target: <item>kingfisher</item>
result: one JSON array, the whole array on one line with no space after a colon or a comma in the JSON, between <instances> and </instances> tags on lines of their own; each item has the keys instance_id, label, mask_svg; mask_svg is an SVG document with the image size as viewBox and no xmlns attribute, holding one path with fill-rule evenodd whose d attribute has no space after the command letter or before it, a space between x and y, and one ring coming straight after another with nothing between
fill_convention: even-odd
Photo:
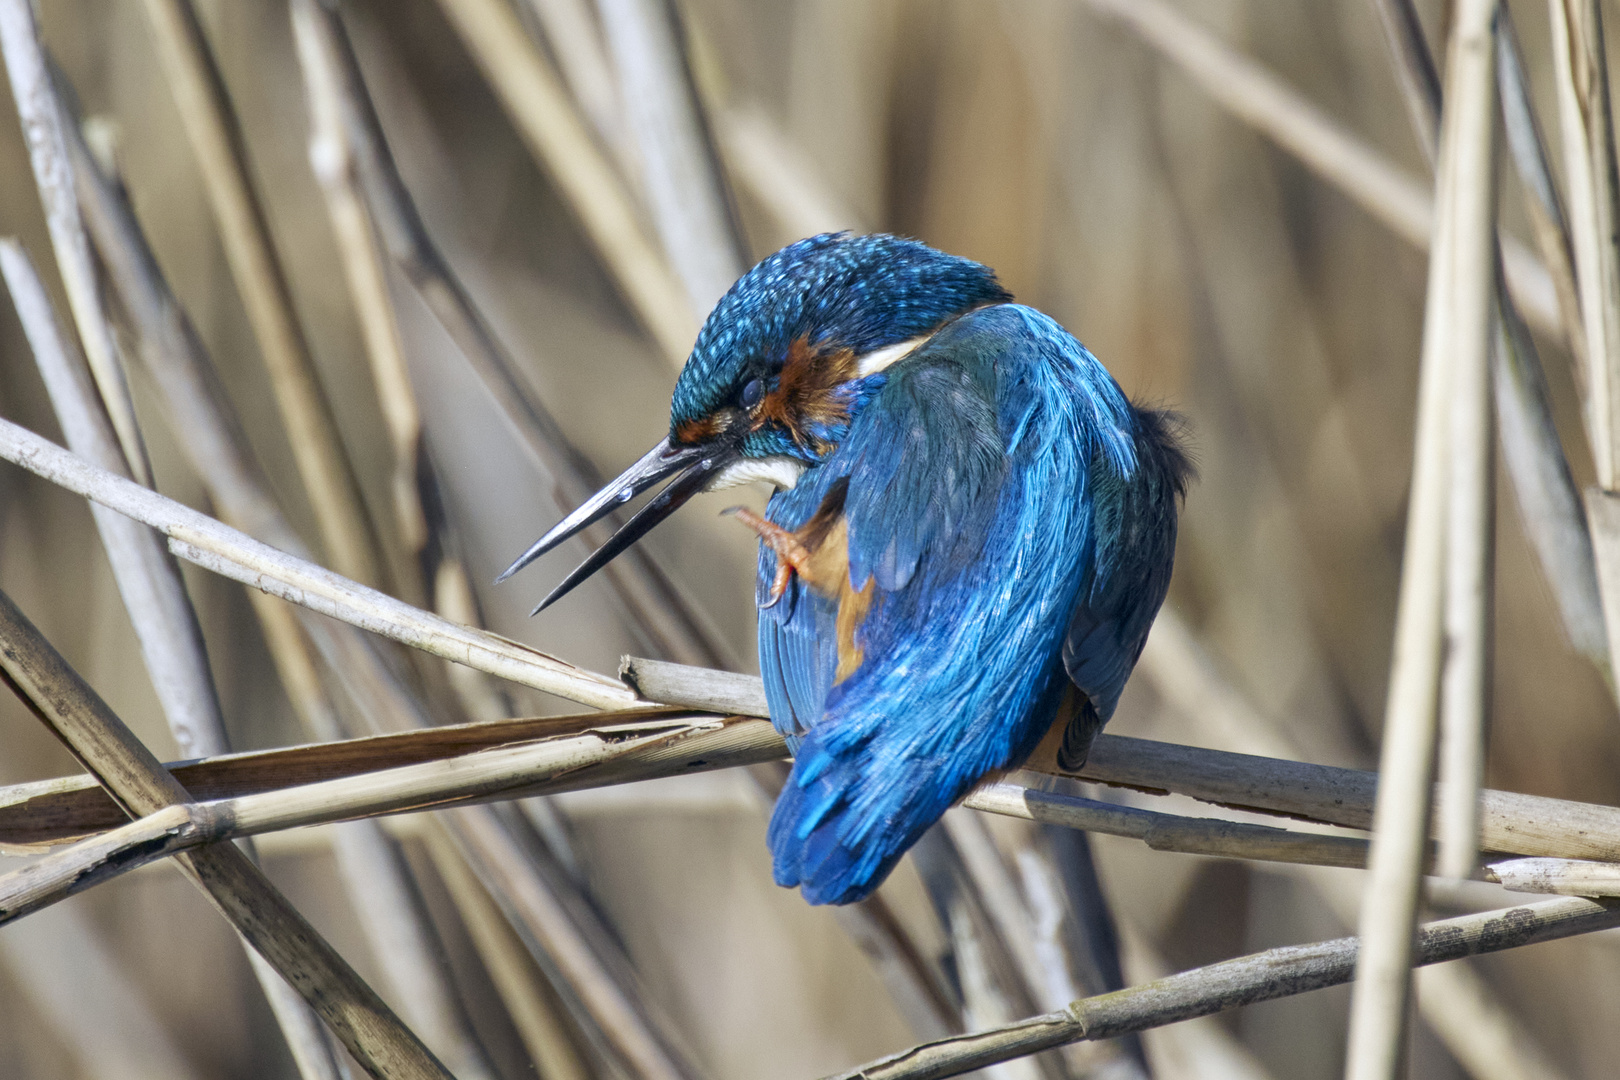
<instances>
[{"instance_id":1,"label":"kingfisher","mask_svg":"<svg viewBox=\"0 0 1620 1080\"><path fill-rule=\"evenodd\" d=\"M816 904L855 902L870 894L923 833L982 780L1023 764L1049 730L1060 730L1059 766L1076 769L1114 710L1169 586L1180 502L1192 472L1175 414L1133 404L1097 358L1053 319L1015 301L988 267L899 236L832 233L796 242L767 257L734 284L706 320L674 387L668 436L526 550L499 581L663 481L665 486L545 598L536 613L578 585L699 492L762 480L775 488L764 513L730 510L758 535L758 658L772 722L793 752L793 764L767 831L775 880Z\"/></svg>"}]
</instances>

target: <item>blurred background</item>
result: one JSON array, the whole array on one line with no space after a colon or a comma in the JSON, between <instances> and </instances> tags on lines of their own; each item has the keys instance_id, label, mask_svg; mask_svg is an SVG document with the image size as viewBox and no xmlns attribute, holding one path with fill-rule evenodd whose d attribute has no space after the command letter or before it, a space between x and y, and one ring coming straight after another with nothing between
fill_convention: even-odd
<instances>
[{"instance_id":1,"label":"blurred background","mask_svg":"<svg viewBox=\"0 0 1620 1080\"><path fill-rule=\"evenodd\" d=\"M656 132L681 129L656 72L637 67L634 2L346 0L339 6L388 145L425 225L532 394L597 474L614 475L661 436L681 348L730 276L784 243L823 229L892 230L991 265L1015 294L1068 326L1136 397L1186 415L1201 477L1187 498L1169 610L1269 734L1211 726L1163 684L1164 662L1138 673L1109 731L1370 769L1376 762L1404 530L1426 270L1425 253L1221 106L1132 30L1083 0L678 0L678 89L695 95L702 162L718 166L722 236L706 268L678 226L702 215L670 206ZM815 1077L916 1042L921 1034L836 916L770 884L763 803L750 779L729 773L556 797L522 821L634 971L629 978L696 1075L727 1079ZM570 545L497 589L491 578L559 515L558 483L398 263L382 262L432 473L429 526L465 569L462 617L600 672L630 652L753 671L753 536L717 513L740 493L703 496L646 541L702 641L671 650L596 578L537 619L526 613L584 550ZM290 1077L298 1074L231 929L170 866L147 869L0 931L0 1076L23 1078ZM281 506L312 549L325 543L145 7L127 0L39 0L41 26L104 165L116 166L164 275L199 334ZM242 129L248 165L316 372L381 553L376 581L417 604L429 597L399 525L400 438L346 271L331 198L312 168L306 86L285 0L197 0L196 10ZM1609 804L1620 802L1620 727L1605 678L1570 645L1506 479L1500 479L1489 787ZM1165 854L1103 836L1092 847L1123 946L1125 980L1348 931L1360 877ZM1605 934L1489 957L1443 987L1420 982L1411 1076L1509 1076L1465 1054L1491 1031L1517 1031L1551 1076L1607 1077L1620 1050L1620 944ZM8 466L0 468L0 585L162 759L183 756L165 722L84 501ZM495 972L456 872L413 818L389 828L445 965L476 1069L493 1078L635 1075L603 1052L542 959L517 974ZM1429 184L1375 9L1368 0L1177 0L1171 10L1271 71L1400 169ZM523 62L550 73L679 301L659 330L612 257L497 75L500 52L467 28L494 4ZM1332 990L1240 1010L1150 1036L1145 1059L1160 1077L1329 1077L1341 1069L1348 991ZM235 750L308 742L243 589L186 567ZM267 872L389 1001L400 1004L362 880L342 868L336 828L263 839ZM12 98L0 89L0 234L19 236L67 311ZM131 363L130 385L160 491L216 513L152 376ZM0 303L0 413L57 441L62 435L11 305ZM50 734L7 694L0 701L0 783L20 783L79 771ZM912 937L962 983L962 946L908 865L885 890ZM1569 355L1561 337L1537 333L1556 420L1578 483L1592 477ZM1556 134L1544 5L1512 3L1544 129ZM486 716L579 711L521 688L485 689ZM511 979L531 981L561 1050L541 1061ZM997 1075L1116 1075L1122 1059L1100 1053ZM1501 905L1484 885L1435 894L1438 914ZM1502 170L1503 227L1529 240L1517 180ZM1443 41L1447 3L1418 3L1431 42ZM1019 839L993 827L1009 866Z\"/></svg>"}]
</instances>

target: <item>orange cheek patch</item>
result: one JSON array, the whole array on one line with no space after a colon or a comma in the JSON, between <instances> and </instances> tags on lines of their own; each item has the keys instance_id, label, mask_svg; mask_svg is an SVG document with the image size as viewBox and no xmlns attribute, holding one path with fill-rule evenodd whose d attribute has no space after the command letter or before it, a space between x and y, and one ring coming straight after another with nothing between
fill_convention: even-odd
<instances>
[{"instance_id":1,"label":"orange cheek patch","mask_svg":"<svg viewBox=\"0 0 1620 1080\"><path fill-rule=\"evenodd\" d=\"M843 349L821 354L813 351L806 338L799 338L790 348L787 359L779 374L777 386L762 401L755 415L755 429L772 422L785 429L800 446L808 446L814 441L808 433L813 427L834 425L848 418L848 408L835 392L858 373L857 363L853 350Z\"/></svg>"},{"instance_id":2,"label":"orange cheek patch","mask_svg":"<svg viewBox=\"0 0 1620 1080\"><path fill-rule=\"evenodd\" d=\"M705 417L683 421L674 429L675 440L684 445L694 445L717 435L721 429L718 417L712 414Z\"/></svg>"}]
</instances>

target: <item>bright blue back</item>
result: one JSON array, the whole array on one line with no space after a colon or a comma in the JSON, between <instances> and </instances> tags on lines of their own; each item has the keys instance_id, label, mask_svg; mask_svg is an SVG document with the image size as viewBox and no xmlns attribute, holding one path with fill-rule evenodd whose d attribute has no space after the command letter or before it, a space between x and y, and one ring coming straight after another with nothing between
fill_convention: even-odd
<instances>
[{"instance_id":1,"label":"bright blue back","mask_svg":"<svg viewBox=\"0 0 1620 1080\"><path fill-rule=\"evenodd\" d=\"M988 773L1021 762L1051 725L1070 678L1087 699L1071 741L1079 754L1111 714L1167 587L1174 546L1175 502L1187 468L1161 416L1133 408L1103 366L1055 321L1022 305L1000 304L969 313L944 327L915 353L868 380L870 393L836 450L770 503L767 516L786 528L802 527L829 496L842 497L851 585L876 584L871 604L856 633L864 660L836 686L835 604L794 580L779 603L760 609L758 650L773 719L795 747L794 770L772 817L770 837L777 883L801 887L811 903L846 903L867 895L930 824ZM775 571L775 556L762 545L759 573L762 606Z\"/></svg>"}]
</instances>

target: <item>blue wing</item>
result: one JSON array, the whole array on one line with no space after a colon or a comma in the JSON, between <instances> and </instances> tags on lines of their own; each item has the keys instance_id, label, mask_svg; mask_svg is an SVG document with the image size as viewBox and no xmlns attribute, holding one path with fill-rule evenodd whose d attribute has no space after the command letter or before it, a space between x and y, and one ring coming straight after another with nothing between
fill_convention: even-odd
<instances>
[{"instance_id":1,"label":"blue wing","mask_svg":"<svg viewBox=\"0 0 1620 1080\"><path fill-rule=\"evenodd\" d=\"M1113 511L1096 512L1097 494L1129 489L1137 468L1138 416L1100 364L1057 324L1026 307L1002 304L960 318L887 372L834 453L770 502L770 519L791 530L829 521L847 581L817 591L796 578L778 604L760 608L760 659L773 719L795 747L795 768L773 815L770 837L778 883L801 886L811 903L848 902L865 896L930 824L986 774L1025 758L1048 727L1067 685L1062 660L1071 625L1079 628L1078 663L1069 666L1112 703L1135 658L1130 627L1151 621L1157 598L1141 620L1130 618L1137 565L1096 545L1126 535ZM775 555L761 549L761 605L775 570ZM1086 628L1084 614L1093 598L1108 629Z\"/></svg>"}]
</instances>

